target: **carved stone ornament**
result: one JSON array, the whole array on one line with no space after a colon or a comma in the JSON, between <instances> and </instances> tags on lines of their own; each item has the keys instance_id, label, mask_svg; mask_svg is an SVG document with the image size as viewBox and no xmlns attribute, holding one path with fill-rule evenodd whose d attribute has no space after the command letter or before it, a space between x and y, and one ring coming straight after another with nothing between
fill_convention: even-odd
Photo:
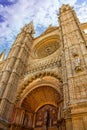
<instances>
[{"instance_id":1,"label":"carved stone ornament","mask_svg":"<svg viewBox=\"0 0 87 130\"><path fill-rule=\"evenodd\" d=\"M81 64L81 60L78 56L78 58L76 58L74 62L75 70L77 72L84 70L83 69Z\"/></svg>"},{"instance_id":2,"label":"carved stone ornament","mask_svg":"<svg viewBox=\"0 0 87 130\"><path fill-rule=\"evenodd\" d=\"M32 35L35 33L34 29L33 22L28 23L30 24L25 25L22 29L25 33L28 33Z\"/></svg>"},{"instance_id":3,"label":"carved stone ornament","mask_svg":"<svg viewBox=\"0 0 87 130\"><path fill-rule=\"evenodd\" d=\"M78 56L78 52L76 48L74 47L72 47L71 52L73 57Z\"/></svg>"}]
</instances>

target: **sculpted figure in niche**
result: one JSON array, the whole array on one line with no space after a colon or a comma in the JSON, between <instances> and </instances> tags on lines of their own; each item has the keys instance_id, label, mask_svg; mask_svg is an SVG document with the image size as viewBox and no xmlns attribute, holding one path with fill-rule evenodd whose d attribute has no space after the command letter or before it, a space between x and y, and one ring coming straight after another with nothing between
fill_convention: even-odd
<instances>
[{"instance_id":1,"label":"sculpted figure in niche","mask_svg":"<svg viewBox=\"0 0 87 130\"><path fill-rule=\"evenodd\" d=\"M78 56L74 61L75 71L81 71L82 69L81 60Z\"/></svg>"},{"instance_id":2,"label":"sculpted figure in niche","mask_svg":"<svg viewBox=\"0 0 87 130\"><path fill-rule=\"evenodd\" d=\"M78 52L77 48L73 46L71 50L71 52L74 57L77 56L78 56Z\"/></svg>"}]
</instances>

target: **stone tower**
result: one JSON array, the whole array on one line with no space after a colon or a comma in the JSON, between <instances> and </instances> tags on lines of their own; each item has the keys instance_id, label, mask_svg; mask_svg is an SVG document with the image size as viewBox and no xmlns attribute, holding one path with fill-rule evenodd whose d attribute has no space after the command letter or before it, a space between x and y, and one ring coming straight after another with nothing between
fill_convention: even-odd
<instances>
[{"instance_id":1,"label":"stone tower","mask_svg":"<svg viewBox=\"0 0 87 130\"><path fill-rule=\"evenodd\" d=\"M22 28L21 33L17 37L11 48L11 49L6 59L0 62L0 129L3 130L87 130L87 71L87 35L82 31L87 28L87 23L81 24L79 21L73 8L68 5L63 5L59 10L59 26L57 27L49 26L46 31L36 38L33 37L34 32L34 28L32 22Z\"/></svg>"},{"instance_id":2,"label":"stone tower","mask_svg":"<svg viewBox=\"0 0 87 130\"><path fill-rule=\"evenodd\" d=\"M60 24L59 26L61 34L61 38L63 49L62 58L63 82L64 101L64 110L66 121L66 129L69 130L72 128L72 130L78 130L87 129L87 123L86 125L87 119L87 44L86 37L81 29L81 25L78 19L74 10L68 5L63 5L61 9L60 10L59 20Z\"/></svg>"},{"instance_id":3,"label":"stone tower","mask_svg":"<svg viewBox=\"0 0 87 130\"><path fill-rule=\"evenodd\" d=\"M15 97L16 93L17 87L20 76L21 76L25 73L27 62L27 61L29 54L31 44L33 40L33 36L32 38L33 32L33 26L31 22L30 24L25 26L22 30L21 32L17 37L12 47L4 64L4 66L2 70L2 74L0 84L0 100L1 98L0 105L0 118L1 122L0 123L5 123L5 127L7 127L9 125L10 117L10 113L11 115L14 107L14 104L16 96ZM4 125L1 125L1 126L2 127Z\"/></svg>"}]
</instances>

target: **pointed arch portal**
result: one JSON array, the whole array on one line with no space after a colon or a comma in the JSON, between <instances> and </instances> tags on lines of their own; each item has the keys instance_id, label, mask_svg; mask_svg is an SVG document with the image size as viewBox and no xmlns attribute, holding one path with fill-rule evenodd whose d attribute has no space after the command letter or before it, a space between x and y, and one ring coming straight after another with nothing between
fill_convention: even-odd
<instances>
[{"instance_id":1,"label":"pointed arch portal","mask_svg":"<svg viewBox=\"0 0 87 130\"><path fill-rule=\"evenodd\" d=\"M32 82L32 83L28 85L22 93L20 97L20 99L17 105L21 109L16 109L14 113L16 113L14 120L15 118L14 124L16 124L16 122L20 122L18 123L21 124L21 127L26 130L28 129L41 130L48 130L52 129L53 130L57 130L61 128L63 130L65 130L65 123L63 113L63 103L62 84L60 80L54 77L50 76L46 76L41 79L37 79Z\"/></svg>"},{"instance_id":2,"label":"pointed arch portal","mask_svg":"<svg viewBox=\"0 0 87 130\"><path fill-rule=\"evenodd\" d=\"M56 89L51 86L44 85L42 86L37 87L28 93L24 99L21 104L21 107L30 113L34 113L33 117L32 121L33 119L33 127L35 130L39 130L46 129L46 127L49 129L58 130L58 126L59 128L62 123L61 128L63 128L63 130L65 130L65 124L64 119L59 122L59 127L58 124L58 117L60 121L60 116L64 117L63 116L62 109L63 105L63 101L60 93Z\"/></svg>"}]
</instances>

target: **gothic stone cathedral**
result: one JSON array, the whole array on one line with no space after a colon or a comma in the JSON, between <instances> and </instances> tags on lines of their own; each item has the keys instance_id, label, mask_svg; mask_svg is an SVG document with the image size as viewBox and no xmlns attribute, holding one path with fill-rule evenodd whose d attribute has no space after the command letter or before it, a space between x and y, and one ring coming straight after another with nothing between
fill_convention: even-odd
<instances>
[{"instance_id":1,"label":"gothic stone cathedral","mask_svg":"<svg viewBox=\"0 0 87 130\"><path fill-rule=\"evenodd\" d=\"M87 130L87 35L82 31L87 28L87 23L81 24L79 21L73 8L68 5L63 5L59 10L59 26L57 27L49 26L46 31L36 38L33 37L34 31L33 25L34 24L30 23L21 29L23 30L17 35L17 37L14 42L6 59L0 62L0 72L1 70L0 79L0 130Z\"/></svg>"}]
</instances>

